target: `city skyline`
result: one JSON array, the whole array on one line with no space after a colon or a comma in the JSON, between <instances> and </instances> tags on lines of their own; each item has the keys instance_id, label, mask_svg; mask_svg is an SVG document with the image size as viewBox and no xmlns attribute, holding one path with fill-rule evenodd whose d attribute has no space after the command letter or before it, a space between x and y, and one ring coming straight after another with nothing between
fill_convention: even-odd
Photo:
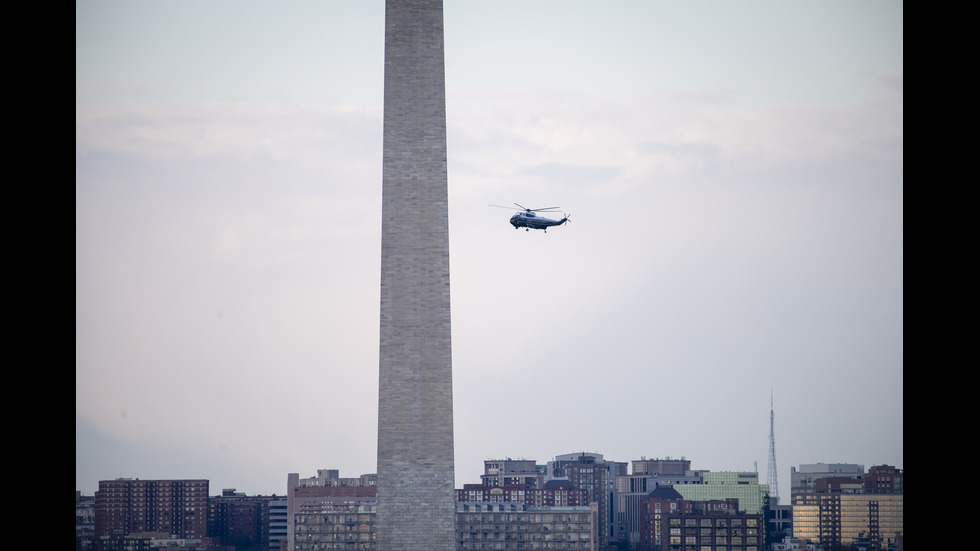
<instances>
[{"instance_id":1,"label":"city skyline","mask_svg":"<svg viewBox=\"0 0 980 551\"><path fill-rule=\"evenodd\" d=\"M903 4L785 4L757 0L746 4L570 3L454 3L445 10L456 486L478 480L483 460L505 457L545 460L562 453L596 452L616 461L685 455L696 469L766 472L771 388L782 493L788 488L790 466L816 462L903 465ZM114 477L201 478L261 495L282 492L287 472L373 471L377 446L378 282L380 272L383 3L208 4L76 2L76 487L87 494ZM534 208L558 205L573 221L546 233L511 229L508 211L487 207L515 202Z\"/></svg>"},{"instance_id":2,"label":"city skyline","mask_svg":"<svg viewBox=\"0 0 980 551\"><path fill-rule=\"evenodd\" d=\"M762 486L769 486L762 471L727 471L695 466L690 457L657 457L643 456L633 460L623 461L617 458L608 457L598 452L573 452L569 454L556 454L547 459L502 457L485 459L480 472L485 473L486 463L509 461L521 462L532 461L540 470L539 475L546 479L550 476L545 468L559 457L580 453L587 455L601 454L604 461L610 462L627 463L628 476L634 476L633 462L665 461L678 463L687 461L691 463L690 473L753 473L757 475L756 483ZM330 473L339 480L353 481L358 485L364 485L366 476L376 481L377 473L372 471L352 472L345 472L327 465L318 467L308 472L286 473L287 479L292 474L300 481L315 480ZM873 467L887 467L905 471L902 467L886 463L871 465L838 462L832 463L820 461L793 465L789 468L800 474L814 474L813 469L818 466L837 467L860 467L862 476L869 474ZM284 491L265 494L250 491L249 489L235 486L218 488L210 485L210 480L204 478L185 479L203 481L209 484L209 495L217 496L230 491L246 496L270 496L285 497L288 493L289 481L283 483ZM481 475L475 479L461 481L453 491L465 491L467 486L483 486L487 484ZM167 479L134 476L100 480L96 482L109 482L120 480L162 481ZM849 471L841 475L835 475L829 470L818 474L853 478L855 474ZM785 499L780 500L780 505L790 505L791 492L787 489ZM91 496L95 494L77 490L84 496ZM571 488L578 488L572 484Z\"/></svg>"}]
</instances>

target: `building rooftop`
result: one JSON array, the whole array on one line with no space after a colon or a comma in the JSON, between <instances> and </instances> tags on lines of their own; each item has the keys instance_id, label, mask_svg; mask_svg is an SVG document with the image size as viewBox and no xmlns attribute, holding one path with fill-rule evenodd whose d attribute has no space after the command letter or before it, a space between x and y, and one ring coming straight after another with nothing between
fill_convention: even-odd
<instances>
[{"instance_id":1,"label":"building rooftop","mask_svg":"<svg viewBox=\"0 0 980 551\"><path fill-rule=\"evenodd\" d=\"M647 495L649 497L659 499L680 500L685 498L671 486L659 486Z\"/></svg>"}]
</instances>

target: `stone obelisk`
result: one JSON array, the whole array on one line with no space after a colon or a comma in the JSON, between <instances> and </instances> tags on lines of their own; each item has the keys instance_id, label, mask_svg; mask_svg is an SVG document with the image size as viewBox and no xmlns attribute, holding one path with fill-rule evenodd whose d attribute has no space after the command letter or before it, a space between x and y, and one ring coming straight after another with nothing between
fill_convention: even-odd
<instances>
[{"instance_id":1,"label":"stone obelisk","mask_svg":"<svg viewBox=\"0 0 980 551\"><path fill-rule=\"evenodd\" d=\"M378 551L453 551L455 546L454 459L450 314L450 296L443 0L386 0L385 29L381 296L377 516L376 530Z\"/></svg>"}]
</instances>

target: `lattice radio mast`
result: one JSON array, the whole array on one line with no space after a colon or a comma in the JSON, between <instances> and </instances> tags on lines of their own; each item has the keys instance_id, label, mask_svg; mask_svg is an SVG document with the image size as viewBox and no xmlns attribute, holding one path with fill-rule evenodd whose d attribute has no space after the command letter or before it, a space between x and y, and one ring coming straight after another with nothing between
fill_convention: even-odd
<instances>
[{"instance_id":1,"label":"lattice radio mast","mask_svg":"<svg viewBox=\"0 0 980 551\"><path fill-rule=\"evenodd\" d=\"M773 394L771 388L770 428L769 445L768 476L768 480L770 500L771 505L778 505L779 500L778 485L778 479L775 450Z\"/></svg>"}]
</instances>

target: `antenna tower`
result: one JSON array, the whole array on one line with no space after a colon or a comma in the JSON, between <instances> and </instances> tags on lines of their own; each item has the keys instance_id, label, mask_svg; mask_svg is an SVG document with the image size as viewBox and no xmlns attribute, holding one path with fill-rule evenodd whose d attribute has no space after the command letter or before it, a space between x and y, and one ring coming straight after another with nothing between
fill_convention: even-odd
<instances>
[{"instance_id":1,"label":"antenna tower","mask_svg":"<svg viewBox=\"0 0 980 551\"><path fill-rule=\"evenodd\" d=\"M768 480L770 500L772 505L778 505L779 500L778 485L778 478L776 462L774 431L774 419L773 394L771 388L770 421L769 452L768 469Z\"/></svg>"}]
</instances>

